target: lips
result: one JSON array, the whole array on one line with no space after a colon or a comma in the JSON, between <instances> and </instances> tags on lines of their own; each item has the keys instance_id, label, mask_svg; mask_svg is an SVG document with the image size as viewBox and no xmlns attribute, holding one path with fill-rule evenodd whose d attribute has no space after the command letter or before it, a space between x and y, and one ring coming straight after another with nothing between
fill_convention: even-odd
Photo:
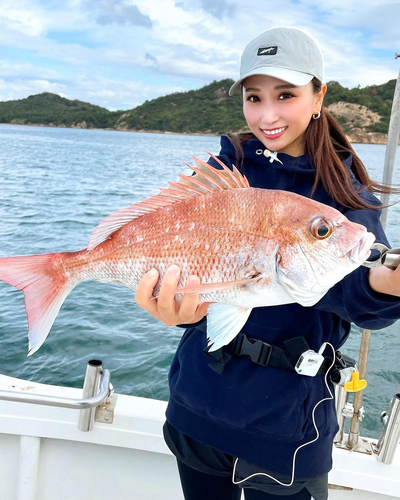
<instances>
[{"instance_id":1,"label":"lips","mask_svg":"<svg viewBox=\"0 0 400 500\"><path fill-rule=\"evenodd\" d=\"M261 129L262 132L264 136L268 139L274 140L277 139L282 136L285 132L287 128L287 125L286 127L282 127L271 129Z\"/></svg>"}]
</instances>

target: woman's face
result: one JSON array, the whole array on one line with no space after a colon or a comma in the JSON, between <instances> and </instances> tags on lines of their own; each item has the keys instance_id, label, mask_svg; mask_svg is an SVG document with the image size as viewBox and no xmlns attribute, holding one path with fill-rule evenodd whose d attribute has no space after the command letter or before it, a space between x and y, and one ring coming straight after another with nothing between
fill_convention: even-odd
<instances>
[{"instance_id":1,"label":"woman's face","mask_svg":"<svg viewBox=\"0 0 400 500\"><path fill-rule=\"evenodd\" d=\"M326 91L326 85L323 85L321 90L318 94L314 94L313 85L310 81L306 86L295 86L276 78L262 75L255 75L245 79L243 83L243 109L244 115L251 132L271 151L283 152L292 156L299 156L304 154L303 136L312 116L321 110L323 98Z\"/></svg>"}]
</instances>

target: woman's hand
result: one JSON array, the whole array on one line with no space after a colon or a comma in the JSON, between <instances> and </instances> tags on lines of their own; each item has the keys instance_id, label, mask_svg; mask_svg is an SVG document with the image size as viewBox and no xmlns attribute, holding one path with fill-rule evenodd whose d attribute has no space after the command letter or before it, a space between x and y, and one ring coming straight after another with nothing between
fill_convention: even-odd
<instances>
[{"instance_id":1,"label":"woman's hand","mask_svg":"<svg viewBox=\"0 0 400 500\"><path fill-rule=\"evenodd\" d=\"M391 270L384 266L373 268L369 269L369 283L372 289L378 292L390 295L396 296L400 296L400 265L395 271Z\"/></svg>"},{"instance_id":2,"label":"woman's hand","mask_svg":"<svg viewBox=\"0 0 400 500\"><path fill-rule=\"evenodd\" d=\"M199 294L184 294L181 303L175 301L175 295L181 271L178 266L172 265L167 271L161 283L161 287L157 299L154 299L152 293L160 275L156 269L152 269L144 275L137 288L135 299L139 306L164 323L169 326L194 323L200 321L207 313L207 308L210 303L203 303L199 304ZM200 279L196 276L189 276L187 285L199 285Z\"/></svg>"}]
</instances>

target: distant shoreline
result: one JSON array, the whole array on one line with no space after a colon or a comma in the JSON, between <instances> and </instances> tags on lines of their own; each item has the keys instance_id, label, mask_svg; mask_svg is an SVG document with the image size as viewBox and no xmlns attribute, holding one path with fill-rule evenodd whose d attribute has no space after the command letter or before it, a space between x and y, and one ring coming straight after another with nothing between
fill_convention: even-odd
<instances>
[{"instance_id":1,"label":"distant shoreline","mask_svg":"<svg viewBox=\"0 0 400 500\"><path fill-rule=\"evenodd\" d=\"M25 124L11 123L2 122L0 125L22 126L31 127L58 128L66 129L97 130L124 132L149 133L157 134L174 135L206 136L218 137L222 134L205 133L201 132L194 133L166 131L152 130L138 130L123 128L111 128L103 127L105 128L74 126L60 125L32 123Z\"/></svg>"},{"instance_id":2,"label":"distant shoreline","mask_svg":"<svg viewBox=\"0 0 400 500\"><path fill-rule=\"evenodd\" d=\"M32 123L27 124L9 123L0 123L0 125L6 125L25 126L30 127L34 126L48 128L64 128L88 130L102 130L124 132L149 133L156 134L175 135L179 135L219 137L222 134L217 134L201 132L192 132L190 133L184 132L162 131L158 130L147 130L143 129L137 130L125 128L100 128L83 126L80 124L74 126ZM375 132L366 132L361 129L355 129L346 136L350 143L357 144L374 144L387 145L387 134ZM400 144L400 138L399 140L399 146Z\"/></svg>"}]
</instances>

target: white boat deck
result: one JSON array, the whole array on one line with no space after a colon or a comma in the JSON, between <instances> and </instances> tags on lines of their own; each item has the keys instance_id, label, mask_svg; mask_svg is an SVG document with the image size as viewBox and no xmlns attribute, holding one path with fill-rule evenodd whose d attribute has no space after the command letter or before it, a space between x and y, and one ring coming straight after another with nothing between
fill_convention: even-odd
<instances>
[{"instance_id":1,"label":"white boat deck","mask_svg":"<svg viewBox=\"0 0 400 500\"><path fill-rule=\"evenodd\" d=\"M123 395L118 396L113 424L95 422L94 430L87 432L78 431L79 411L69 409L5 401L0 401L0 500L159 500L183 500L174 458L163 441L162 432L166 402ZM387 500L400 498L400 449L396 454L393 465L379 463L375 457L334 448L334 468L330 475L330 500ZM11 390L73 398L82 398L82 390L45 385L0 375L0 390Z\"/></svg>"}]
</instances>

